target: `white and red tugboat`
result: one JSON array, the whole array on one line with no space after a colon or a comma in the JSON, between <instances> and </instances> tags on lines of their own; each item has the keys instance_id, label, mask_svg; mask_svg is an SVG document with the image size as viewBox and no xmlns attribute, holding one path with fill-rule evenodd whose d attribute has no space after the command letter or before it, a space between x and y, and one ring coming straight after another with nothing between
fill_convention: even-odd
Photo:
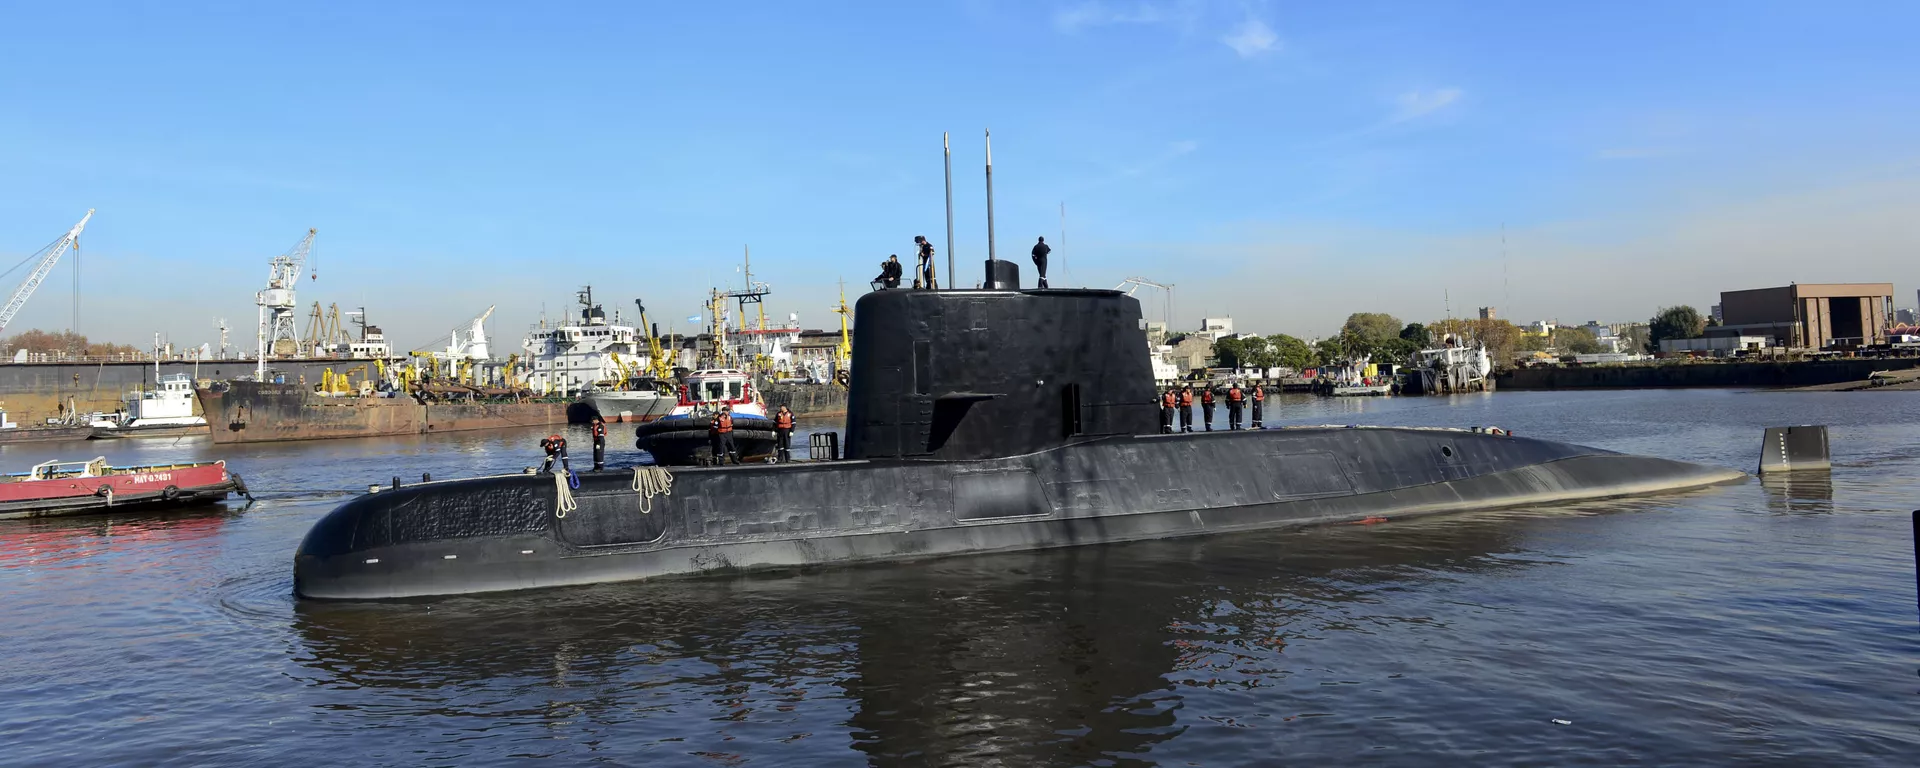
<instances>
[{"instance_id":1,"label":"white and red tugboat","mask_svg":"<svg viewBox=\"0 0 1920 768\"><path fill-rule=\"evenodd\" d=\"M775 445L774 425L749 374L738 369L707 369L689 374L680 390L678 403L668 415L642 425L636 431L636 447L648 451L660 465L689 465L713 461L709 425L723 406L732 412L735 445L743 461L771 456Z\"/></svg>"},{"instance_id":2,"label":"white and red tugboat","mask_svg":"<svg viewBox=\"0 0 1920 768\"><path fill-rule=\"evenodd\" d=\"M149 509L207 503L223 500L232 492L247 493L242 479L227 471L224 461L120 467L108 466L103 456L87 461L49 461L33 466L29 472L0 475L0 519L5 519Z\"/></svg>"}]
</instances>

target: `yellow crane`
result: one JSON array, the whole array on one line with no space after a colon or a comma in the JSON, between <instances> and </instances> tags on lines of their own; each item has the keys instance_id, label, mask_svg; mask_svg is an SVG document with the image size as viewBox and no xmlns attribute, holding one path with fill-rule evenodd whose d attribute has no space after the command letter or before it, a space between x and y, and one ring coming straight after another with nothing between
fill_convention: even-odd
<instances>
[{"instance_id":1,"label":"yellow crane","mask_svg":"<svg viewBox=\"0 0 1920 768\"><path fill-rule=\"evenodd\" d=\"M840 316L841 328L841 340L839 345L836 349L836 379L850 369L850 363L852 348L849 326L852 313L845 300L843 279L840 285L840 299L839 304L835 311Z\"/></svg>"},{"instance_id":2,"label":"yellow crane","mask_svg":"<svg viewBox=\"0 0 1920 768\"><path fill-rule=\"evenodd\" d=\"M657 329L651 324L641 299L635 301L640 320L640 329L646 337L649 360L647 370L655 380L666 381L672 377L672 365L668 362L664 346L657 334Z\"/></svg>"}]
</instances>

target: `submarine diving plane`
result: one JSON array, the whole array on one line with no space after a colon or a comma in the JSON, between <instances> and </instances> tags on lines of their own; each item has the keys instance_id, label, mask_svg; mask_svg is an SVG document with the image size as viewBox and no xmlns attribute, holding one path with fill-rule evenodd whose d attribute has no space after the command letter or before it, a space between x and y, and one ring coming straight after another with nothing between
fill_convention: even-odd
<instances>
[{"instance_id":1,"label":"submarine diving plane","mask_svg":"<svg viewBox=\"0 0 1920 768\"><path fill-rule=\"evenodd\" d=\"M313 600L406 598L1072 546L1668 492L1743 479L1739 471L1485 431L1401 428L1295 428L1161 435L1140 303L1116 290L1020 289L1016 264L994 260L981 290L874 291L857 302L844 459L726 467L640 468L581 472L571 478L524 474L437 481L384 489L348 500L315 523L295 555L295 592Z\"/></svg>"}]
</instances>

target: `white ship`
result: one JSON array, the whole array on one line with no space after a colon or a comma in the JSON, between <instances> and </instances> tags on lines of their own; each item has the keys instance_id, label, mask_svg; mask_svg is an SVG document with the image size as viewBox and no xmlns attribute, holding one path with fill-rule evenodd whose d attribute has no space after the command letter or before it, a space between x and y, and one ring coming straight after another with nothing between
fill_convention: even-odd
<instances>
[{"instance_id":1,"label":"white ship","mask_svg":"<svg viewBox=\"0 0 1920 768\"><path fill-rule=\"evenodd\" d=\"M1444 394L1489 391L1493 388L1491 358L1483 345L1470 346L1450 336L1443 340L1443 347L1418 351L1410 362L1408 389L1416 394Z\"/></svg>"},{"instance_id":2,"label":"white ship","mask_svg":"<svg viewBox=\"0 0 1920 768\"><path fill-rule=\"evenodd\" d=\"M651 363L640 348L641 335L635 327L619 324L618 314L611 323L601 306L593 302L591 286L577 294L582 307L578 321L549 326L544 323L530 330L522 343L527 358L521 363L527 388L544 395L579 395L600 387L610 387L626 379L625 370L636 363L643 367Z\"/></svg>"},{"instance_id":3,"label":"white ship","mask_svg":"<svg viewBox=\"0 0 1920 768\"><path fill-rule=\"evenodd\" d=\"M195 400L192 381L187 374L171 374L158 378L158 384L152 389L129 393L123 397L124 407L120 412L102 415L90 422L93 438L157 437L172 437L207 434L207 423L204 417L194 414Z\"/></svg>"}]
</instances>

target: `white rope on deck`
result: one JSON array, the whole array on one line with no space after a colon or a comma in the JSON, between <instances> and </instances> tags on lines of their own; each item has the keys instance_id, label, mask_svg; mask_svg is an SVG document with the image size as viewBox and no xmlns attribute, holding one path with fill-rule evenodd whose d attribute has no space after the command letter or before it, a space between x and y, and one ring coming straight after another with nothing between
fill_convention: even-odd
<instances>
[{"instance_id":1,"label":"white rope on deck","mask_svg":"<svg viewBox=\"0 0 1920 768\"><path fill-rule=\"evenodd\" d=\"M564 468L555 468L553 475L556 481L557 500L556 505L556 518L564 518L568 513L577 509L578 505L571 493L568 481L569 472Z\"/></svg>"},{"instance_id":2,"label":"white rope on deck","mask_svg":"<svg viewBox=\"0 0 1920 768\"><path fill-rule=\"evenodd\" d=\"M650 514L652 507L652 498L657 495L670 496L674 477L664 467L654 466L635 466L631 489L639 493L640 508L641 514Z\"/></svg>"}]
</instances>

